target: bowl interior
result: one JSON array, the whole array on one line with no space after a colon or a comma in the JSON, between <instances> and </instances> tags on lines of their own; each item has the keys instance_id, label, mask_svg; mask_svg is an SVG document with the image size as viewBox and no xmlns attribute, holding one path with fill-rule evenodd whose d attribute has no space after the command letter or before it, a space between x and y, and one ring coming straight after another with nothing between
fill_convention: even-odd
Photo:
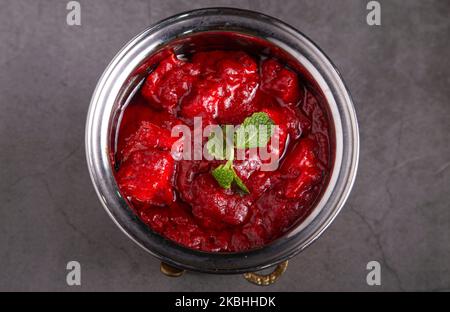
<instances>
[{"instance_id":1,"label":"bowl interior","mask_svg":"<svg viewBox=\"0 0 450 312\"><path fill-rule=\"evenodd\" d=\"M330 118L329 106L319 86L312 76L301 63L286 51L270 42L262 38L247 34L237 32L217 31L208 31L200 33L189 34L169 42L161 47L153 54L145 58L136 68L127 80L128 84L123 85L119 94L111 122L111 133L110 154L112 158L116 155L120 123L125 110L135 94L140 88L147 75L152 72L162 59L173 51L180 58L187 58L194 53L201 51L228 50L244 51L252 55L266 57L276 58L281 62L298 73L300 80L302 86L306 86L309 92L313 92L324 112L326 112L330 126L330 167L333 168L335 144L333 123ZM299 218L291 228L292 232L301 225L305 227L304 220L308 213L303 218ZM289 230L281 237L276 239L281 239L285 236L289 235ZM325 188L323 190L316 200L318 202ZM316 208L314 204L311 209L312 211ZM118 163L112 159L111 159L111 163ZM331 177L327 174L326 178L327 180ZM326 188L328 181L325 181L325 187ZM132 209L131 203L129 208Z\"/></svg>"}]
</instances>

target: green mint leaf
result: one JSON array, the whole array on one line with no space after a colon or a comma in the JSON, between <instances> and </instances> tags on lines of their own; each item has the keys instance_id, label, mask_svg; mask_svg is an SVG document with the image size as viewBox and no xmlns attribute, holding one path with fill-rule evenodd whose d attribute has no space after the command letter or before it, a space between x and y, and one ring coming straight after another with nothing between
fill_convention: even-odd
<instances>
[{"instance_id":1,"label":"green mint leaf","mask_svg":"<svg viewBox=\"0 0 450 312\"><path fill-rule=\"evenodd\" d=\"M230 189L232 184L235 179L235 173L233 169L231 167L231 161L226 162L228 163L219 166L212 171L213 176L221 187L226 189Z\"/></svg>"},{"instance_id":2,"label":"green mint leaf","mask_svg":"<svg viewBox=\"0 0 450 312\"><path fill-rule=\"evenodd\" d=\"M248 194L250 193L248 189L232 167L232 160L228 160L225 164L219 166L212 171L213 176L221 187L226 189L230 189L233 183L234 182L238 188L240 188L243 192Z\"/></svg>"},{"instance_id":3,"label":"green mint leaf","mask_svg":"<svg viewBox=\"0 0 450 312\"><path fill-rule=\"evenodd\" d=\"M240 178L233 169L234 177L234 181L236 184L244 193L249 194L250 192L246 186Z\"/></svg>"},{"instance_id":4,"label":"green mint leaf","mask_svg":"<svg viewBox=\"0 0 450 312\"><path fill-rule=\"evenodd\" d=\"M274 123L272 119L264 112L257 112L246 118L244 121L236 131L234 141L235 139L235 146L238 148L249 148L262 147L266 146L272 135L274 131Z\"/></svg>"}]
</instances>

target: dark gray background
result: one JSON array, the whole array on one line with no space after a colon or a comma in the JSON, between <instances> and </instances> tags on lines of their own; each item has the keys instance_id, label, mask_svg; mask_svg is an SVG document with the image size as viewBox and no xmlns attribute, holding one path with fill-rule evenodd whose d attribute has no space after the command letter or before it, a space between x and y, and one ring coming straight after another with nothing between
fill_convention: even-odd
<instances>
[{"instance_id":1,"label":"dark gray background","mask_svg":"<svg viewBox=\"0 0 450 312\"><path fill-rule=\"evenodd\" d=\"M361 139L360 165L356 183L348 202L334 223L316 243L291 261L286 275L265 290L332 290L450 290L450 77L450 1L382 1L382 27L369 27L366 23L366 1L273 1L162 1L81 1L82 27L66 25L66 1L0 1L0 290L52 290L67 291L86 290L167 290L258 291L262 289L248 283L240 276L218 276L190 273L179 279L171 279L159 274L159 262L131 242L110 220L97 199L87 171L84 148L84 125L91 94L101 73L115 54L128 40L151 24L183 10L211 6L229 6L253 9L275 16L297 27L323 48L340 70L353 96L359 120ZM82 267L82 287L66 286L66 262L78 260ZM366 284L366 264L373 259L382 264L382 286L370 287Z\"/></svg>"}]
</instances>

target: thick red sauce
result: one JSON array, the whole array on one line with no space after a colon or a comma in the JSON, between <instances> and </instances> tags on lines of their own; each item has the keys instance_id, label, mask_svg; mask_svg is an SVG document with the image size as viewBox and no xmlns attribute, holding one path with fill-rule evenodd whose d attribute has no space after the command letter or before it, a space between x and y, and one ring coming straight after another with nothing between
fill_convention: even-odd
<instances>
[{"instance_id":1,"label":"thick red sauce","mask_svg":"<svg viewBox=\"0 0 450 312\"><path fill-rule=\"evenodd\" d=\"M241 51L211 51L194 53L187 59L179 59L173 54L162 60L150 74L125 110L119 129L117 148L114 159L117 181L122 194L129 202L142 221L158 233L184 246L204 251L225 252L242 251L262 246L279 237L309 214L327 181L331 160L330 128L326 111L320 106L319 96L315 95L301 76L275 59L251 55ZM210 124L239 124L254 112L265 112L280 127L280 161L277 171L260 171L258 159L249 159L235 162L235 170L251 192L246 195L233 188L221 188L210 172L224 161L190 160L175 161L170 154L171 145L179 138L171 138L171 130L174 125L185 124L192 127L194 116L203 117L203 126Z\"/></svg>"}]
</instances>

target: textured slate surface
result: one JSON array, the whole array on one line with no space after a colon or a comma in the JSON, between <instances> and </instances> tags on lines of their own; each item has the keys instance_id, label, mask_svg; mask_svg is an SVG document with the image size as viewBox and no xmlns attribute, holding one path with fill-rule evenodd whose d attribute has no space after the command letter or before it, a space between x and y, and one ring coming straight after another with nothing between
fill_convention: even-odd
<instances>
[{"instance_id":1,"label":"textured slate surface","mask_svg":"<svg viewBox=\"0 0 450 312\"><path fill-rule=\"evenodd\" d=\"M158 261L137 247L117 229L100 206L90 182L84 156L84 127L89 101L97 80L112 57L129 39L149 25L183 10L211 6L229 6L253 9L275 16L297 27L319 44L338 66L353 95L360 125L361 141L360 168L355 186L346 206L333 224L315 244L291 261L286 275L276 284L264 290L363 290L376 291L399 290L450 290L450 77L450 1L382 1L382 27L369 27L366 23L366 1L244 1L82 1L82 27L69 27L66 23L66 1L0 1L0 203L0 290L58 290L62 291L93 290L171 290L260 291L238 276L216 276L191 273L179 279L169 279L159 273ZM82 268L82 287L68 287L65 281L66 263L71 260L80 261ZM382 264L382 286L370 287L366 284L366 264L373 259Z\"/></svg>"}]
</instances>

